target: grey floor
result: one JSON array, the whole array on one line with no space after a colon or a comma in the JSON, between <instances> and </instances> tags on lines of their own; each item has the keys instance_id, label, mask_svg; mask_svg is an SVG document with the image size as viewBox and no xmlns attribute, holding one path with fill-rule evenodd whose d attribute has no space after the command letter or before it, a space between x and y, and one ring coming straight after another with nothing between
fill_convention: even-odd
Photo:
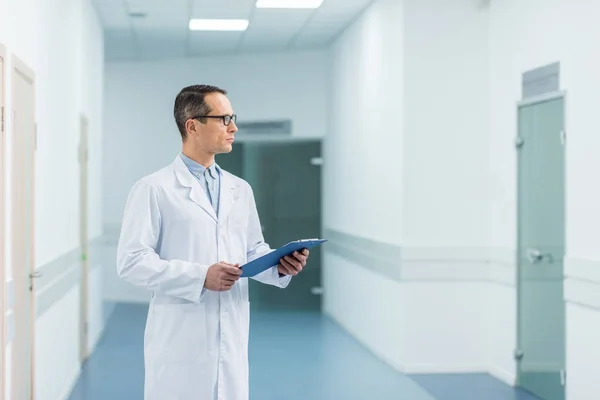
<instances>
[{"instance_id":1,"label":"grey floor","mask_svg":"<svg viewBox=\"0 0 600 400\"><path fill-rule=\"evenodd\" d=\"M399 400L539 400L533 396L510 387L485 374L426 375L408 376L399 373L376 358L336 324L320 313L252 310L250 347L251 389L250 400ZM106 329L94 353L86 363L69 400L143 400L143 333L147 306L128 304L118 304L111 309Z\"/></svg>"}]
</instances>

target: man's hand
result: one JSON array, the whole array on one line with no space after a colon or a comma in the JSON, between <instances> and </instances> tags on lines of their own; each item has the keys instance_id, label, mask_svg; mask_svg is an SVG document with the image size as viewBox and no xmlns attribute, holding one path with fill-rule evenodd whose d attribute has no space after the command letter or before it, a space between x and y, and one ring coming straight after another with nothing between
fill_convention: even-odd
<instances>
[{"instance_id":1,"label":"man's hand","mask_svg":"<svg viewBox=\"0 0 600 400\"><path fill-rule=\"evenodd\" d=\"M308 249L304 249L301 253L297 251L291 256L286 256L280 260L280 264L278 266L278 271L280 275L296 275L301 272L306 265L307 259L309 255Z\"/></svg>"},{"instance_id":2,"label":"man's hand","mask_svg":"<svg viewBox=\"0 0 600 400\"><path fill-rule=\"evenodd\" d=\"M239 264L231 264L224 262L220 262L210 266L207 273L204 285L204 288L215 291L225 291L230 290L233 285L239 278L242 273L242 269L239 268Z\"/></svg>"}]
</instances>

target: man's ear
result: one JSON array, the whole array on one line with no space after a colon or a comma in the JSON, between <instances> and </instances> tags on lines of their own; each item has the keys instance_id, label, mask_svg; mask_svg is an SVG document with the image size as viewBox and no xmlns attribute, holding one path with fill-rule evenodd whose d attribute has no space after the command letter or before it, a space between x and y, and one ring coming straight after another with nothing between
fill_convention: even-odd
<instances>
[{"instance_id":1,"label":"man's ear","mask_svg":"<svg viewBox=\"0 0 600 400\"><path fill-rule=\"evenodd\" d=\"M188 136L197 134L197 130L196 121L192 119L188 119L186 122L186 125L185 125Z\"/></svg>"}]
</instances>

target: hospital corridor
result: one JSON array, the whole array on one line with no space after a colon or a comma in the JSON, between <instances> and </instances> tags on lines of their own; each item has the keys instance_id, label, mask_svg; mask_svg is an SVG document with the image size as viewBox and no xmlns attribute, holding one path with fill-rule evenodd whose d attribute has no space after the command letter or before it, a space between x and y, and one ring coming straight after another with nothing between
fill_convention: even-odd
<instances>
[{"instance_id":1,"label":"hospital corridor","mask_svg":"<svg viewBox=\"0 0 600 400\"><path fill-rule=\"evenodd\" d=\"M600 400L600 184L599 55L600 5L597 1L533 0L0 0L0 325L0 400Z\"/></svg>"}]
</instances>

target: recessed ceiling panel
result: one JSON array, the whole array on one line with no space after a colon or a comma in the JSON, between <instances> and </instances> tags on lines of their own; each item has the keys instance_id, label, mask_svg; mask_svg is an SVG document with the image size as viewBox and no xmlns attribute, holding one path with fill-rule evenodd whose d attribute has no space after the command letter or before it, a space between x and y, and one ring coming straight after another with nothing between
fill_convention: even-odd
<instances>
[{"instance_id":1,"label":"recessed ceiling panel","mask_svg":"<svg viewBox=\"0 0 600 400\"><path fill-rule=\"evenodd\" d=\"M152 30L173 32L174 31L184 31L188 29L189 13L189 9L188 2L184 0L170 0L167 5L165 0L151 2L145 7L138 7L134 13L138 12L143 15L130 17L134 27L138 30L142 30L147 31Z\"/></svg>"},{"instance_id":2,"label":"recessed ceiling panel","mask_svg":"<svg viewBox=\"0 0 600 400\"><path fill-rule=\"evenodd\" d=\"M317 11L301 32L295 39L291 47L296 48L318 47L326 45L347 26L361 14L367 6L373 2L373 0L350 0L338 1L326 0L323 4Z\"/></svg>"},{"instance_id":3,"label":"recessed ceiling panel","mask_svg":"<svg viewBox=\"0 0 600 400\"><path fill-rule=\"evenodd\" d=\"M314 12L314 10L290 10L268 9L258 9L254 13L249 27L244 36L239 49L246 52L251 49L262 50L284 50L289 42L298 34Z\"/></svg>"},{"instance_id":4,"label":"recessed ceiling panel","mask_svg":"<svg viewBox=\"0 0 600 400\"><path fill-rule=\"evenodd\" d=\"M254 7L254 0L189 0L193 2L190 18L217 19L227 19L231 18L236 19L249 19Z\"/></svg>"}]
</instances>

